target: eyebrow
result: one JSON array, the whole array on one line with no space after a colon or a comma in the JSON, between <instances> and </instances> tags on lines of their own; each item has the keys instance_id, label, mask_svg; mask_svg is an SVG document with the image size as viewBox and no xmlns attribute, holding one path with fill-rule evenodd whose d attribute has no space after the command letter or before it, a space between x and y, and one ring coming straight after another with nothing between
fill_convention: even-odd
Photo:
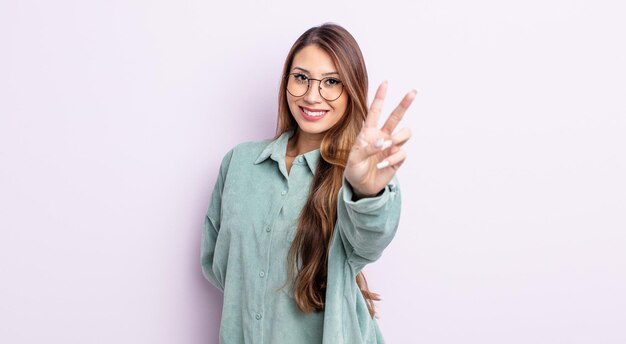
<instances>
[{"instance_id":1,"label":"eyebrow","mask_svg":"<svg viewBox=\"0 0 626 344\"><path fill-rule=\"evenodd\" d=\"M307 73L312 74L309 71L303 68L299 67L295 67L292 69L298 69ZM321 75L323 76L332 75L337 74L337 75L340 73L336 72L328 72L330 73L325 73Z\"/></svg>"}]
</instances>

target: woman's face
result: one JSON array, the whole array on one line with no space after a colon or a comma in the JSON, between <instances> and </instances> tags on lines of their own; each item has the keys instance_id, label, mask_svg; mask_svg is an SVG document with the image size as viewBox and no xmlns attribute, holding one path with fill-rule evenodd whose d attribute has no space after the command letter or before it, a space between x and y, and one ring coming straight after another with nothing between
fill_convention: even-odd
<instances>
[{"instance_id":1,"label":"woman's face","mask_svg":"<svg viewBox=\"0 0 626 344\"><path fill-rule=\"evenodd\" d=\"M309 80L310 85L308 90L304 95L296 97L286 91L287 100L291 114L298 124L301 131L310 134L319 134L323 133L335 125L345 114L349 97L344 87L341 94L337 99L330 101L323 98L320 93L320 82L315 80ZM336 78L335 80L342 80L335 65L330 55L316 45L308 45L294 55L289 73L297 73L303 75L297 76L301 79L307 78L318 79L322 79L327 77ZM335 81L329 80L327 85L332 85ZM290 76L290 82L292 82L294 76ZM337 87L343 87L342 84Z\"/></svg>"}]
</instances>

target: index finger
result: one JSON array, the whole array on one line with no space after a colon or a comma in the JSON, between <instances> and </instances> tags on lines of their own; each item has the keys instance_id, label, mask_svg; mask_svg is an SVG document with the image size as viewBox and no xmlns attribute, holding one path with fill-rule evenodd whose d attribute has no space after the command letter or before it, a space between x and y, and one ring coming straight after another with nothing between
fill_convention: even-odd
<instances>
[{"instance_id":1,"label":"index finger","mask_svg":"<svg viewBox=\"0 0 626 344\"><path fill-rule=\"evenodd\" d=\"M398 106L394 110L388 118L383 126L381 130L390 134L391 134L398 124L413 101L417 93L416 89L411 91L411 92L407 93Z\"/></svg>"},{"instance_id":2,"label":"index finger","mask_svg":"<svg viewBox=\"0 0 626 344\"><path fill-rule=\"evenodd\" d=\"M387 89L387 81L383 81L376 91L375 97L371 105L364 123L366 127L377 127L378 119L382 111L382 107L386 93Z\"/></svg>"}]
</instances>

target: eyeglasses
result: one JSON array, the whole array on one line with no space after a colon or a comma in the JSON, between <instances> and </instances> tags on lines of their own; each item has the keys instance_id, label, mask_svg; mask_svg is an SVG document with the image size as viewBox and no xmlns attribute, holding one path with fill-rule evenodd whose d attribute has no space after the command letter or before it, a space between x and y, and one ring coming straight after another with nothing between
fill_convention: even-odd
<instances>
[{"instance_id":1,"label":"eyeglasses","mask_svg":"<svg viewBox=\"0 0 626 344\"><path fill-rule=\"evenodd\" d=\"M343 84L339 79L332 77L328 77L321 79L316 79L310 78L304 74L300 73L293 73L286 75L287 81L287 90L293 97L300 97L304 95L308 92L311 82L312 81L319 81L319 92L322 98L328 101L333 101L337 99L341 96L343 89Z\"/></svg>"}]
</instances>

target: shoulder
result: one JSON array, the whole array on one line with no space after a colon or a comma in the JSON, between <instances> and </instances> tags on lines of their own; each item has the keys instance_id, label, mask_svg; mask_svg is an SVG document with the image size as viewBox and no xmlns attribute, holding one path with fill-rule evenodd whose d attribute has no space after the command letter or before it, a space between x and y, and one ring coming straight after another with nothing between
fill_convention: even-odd
<instances>
[{"instance_id":1,"label":"shoulder","mask_svg":"<svg viewBox=\"0 0 626 344\"><path fill-rule=\"evenodd\" d=\"M249 141L237 144L230 150L233 152L239 154L249 155L250 154L254 155L254 154L258 155L273 141L270 139L265 139L263 140Z\"/></svg>"},{"instance_id":2,"label":"shoulder","mask_svg":"<svg viewBox=\"0 0 626 344\"><path fill-rule=\"evenodd\" d=\"M249 163L253 163L264 151L267 147L272 141L271 139L266 139L264 140L260 140L243 142L236 145L229 149L222 159L222 169L228 169L228 165L229 166L234 163L239 164L243 163L245 164Z\"/></svg>"},{"instance_id":3,"label":"shoulder","mask_svg":"<svg viewBox=\"0 0 626 344\"><path fill-rule=\"evenodd\" d=\"M252 161L256 160L258 157L267 147L273 140L268 139L264 139L266 140L249 141L237 144L226 154L231 154L234 158L246 160L252 159Z\"/></svg>"}]
</instances>

